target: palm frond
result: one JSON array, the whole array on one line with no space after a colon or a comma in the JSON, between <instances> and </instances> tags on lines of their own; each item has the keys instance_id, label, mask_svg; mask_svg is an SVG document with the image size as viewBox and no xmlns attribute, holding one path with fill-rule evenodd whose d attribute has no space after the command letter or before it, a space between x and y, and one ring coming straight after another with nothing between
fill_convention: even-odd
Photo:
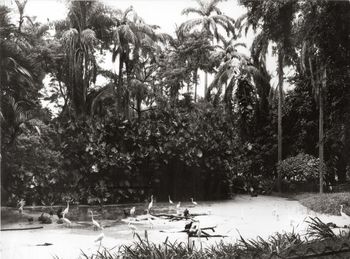
<instances>
[{"instance_id":1,"label":"palm frond","mask_svg":"<svg viewBox=\"0 0 350 259\"><path fill-rule=\"evenodd\" d=\"M114 94L114 89L112 84L108 84L110 85L107 85L101 89L100 89L98 94L93 98L91 103L91 107L90 111L91 115L95 115L94 114L96 110L96 104L108 98L113 98L115 93Z\"/></svg>"},{"instance_id":2,"label":"palm frond","mask_svg":"<svg viewBox=\"0 0 350 259\"><path fill-rule=\"evenodd\" d=\"M179 30L183 32L187 32L194 28L194 27L204 23L202 18L196 18L194 19L189 20L184 23L181 24L179 28Z\"/></svg>"},{"instance_id":3,"label":"palm frond","mask_svg":"<svg viewBox=\"0 0 350 259\"><path fill-rule=\"evenodd\" d=\"M220 2L222 2L222 0L206 0L208 1L204 1L204 5L203 8L207 14L213 12L215 9L216 5Z\"/></svg>"},{"instance_id":4,"label":"palm frond","mask_svg":"<svg viewBox=\"0 0 350 259\"><path fill-rule=\"evenodd\" d=\"M134 11L133 8L133 6L131 6L127 8L124 12L122 18L124 20L126 20L128 15L130 15L128 14Z\"/></svg>"},{"instance_id":5,"label":"palm frond","mask_svg":"<svg viewBox=\"0 0 350 259\"><path fill-rule=\"evenodd\" d=\"M268 50L269 43L268 38L267 38L265 33L264 32L260 32L254 39L250 49L252 58L256 61L260 60L261 61L265 61Z\"/></svg>"},{"instance_id":6,"label":"palm frond","mask_svg":"<svg viewBox=\"0 0 350 259\"><path fill-rule=\"evenodd\" d=\"M156 34L152 28L152 27L146 24L142 23L137 23L134 25L137 32L148 35L151 38L155 41L156 39Z\"/></svg>"},{"instance_id":7,"label":"palm frond","mask_svg":"<svg viewBox=\"0 0 350 259\"><path fill-rule=\"evenodd\" d=\"M246 48L247 47L245 43L236 43L233 45L236 49L236 47L242 47Z\"/></svg>"},{"instance_id":8,"label":"palm frond","mask_svg":"<svg viewBox=\"0 0 350 259\"><path fill-rule=\"evenodd\" d=\"M157 36L158 40L163 43L169 42L173 40L173 37L170 35L166 33L158 33Z\"/></svg>"},{"instance_id":9,"label":"palm frond","mask_svg":"<svg viewBox=\"0 0 350 259\"><path fill-rule=\"evenodd\" d=\"M236 23L235 21L235 26L237 29L241 29L243 24L243 21L247 19L248 15L248 13L246 13L237 18Z\"/></svg>"},{"instance_id":10,"label":"palm frond","mask_svg":"<svg viewBox=\"0 0 350 259\"><path fill-rule=\"evenodd\" d=\"M63 33L62 37L62 41L67 45L71 45L73 43L71 42L76 42L77 40L78 34L79 34L77 30L74 28L72 28L68 30Z\"/></svg>"},{"instance_id":11,"label":"palm frond","mask_svg":"<svg viewBox=\"0 0 350 259\"><path fill-rule=\"evenodd\" d=\"M81 32L81 43L84 45L92 48L97 41L96 35L94 31L90 29L86 29Z\"/></svg>"},{"instance_id":12,"label":"palm frond","mask_svg":"<svg viewBox=\"0 0 350 259\"><path fill-rule=\"evenodd\" d=\"M199 14L200 16L204 16L205 14L201 11L203 10L192 7L188 7L190 8L186 8L182 10L181 14L183 15L187 15L193 13Z\"/></svg>"},{"instance_id":13,"label":"palm frond","mask_svg":"<svg viewBox=\"0 0 350 259\"><path fill-rule=\"evenodd\" d=\"M130 27L131 26L126 25L122 25L118 27L119 35L119 36L124 38L123 39L121 42L129 42L133 44L135 44L137 41L136 35L134 33Z\"/></svg>"}]
</instances>

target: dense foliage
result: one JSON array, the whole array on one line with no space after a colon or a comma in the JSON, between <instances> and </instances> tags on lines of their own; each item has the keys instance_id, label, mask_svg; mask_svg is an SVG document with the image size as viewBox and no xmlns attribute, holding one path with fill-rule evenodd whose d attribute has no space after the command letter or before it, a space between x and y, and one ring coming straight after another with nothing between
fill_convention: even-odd
<instances>
[{"instance_id":1,"label":"dense foliage","mask_svg":"<svg viewBox=\"0 0 350 259\"><path fill-rule=\"evenodd\" d=\"M129 121L117 116L101 118L90 121L80 121L70 124L63 133L63 151L66 169L77 175L83 175L78 183L79 191L82 200L86 201L91 197L106 198L105 202L136 201L147 197L152 193L158 197L166 199L168 194L178 199L183 199L191 195L204 199L225 197L228 191L227 186L227 178L234 167L235 139L234 130L230 129L220 115L218 110L206 104L191 107L191 112L188 108L166 109L158 110L150 113L147 118L141 121L135 120Z\"/></svg>"},{"instance_id":2,"label":"dense foliage","mask_svg":"<svg viewBox=\"0 0 350 259\"><path fill-rule=\"evenodd\" d=\"M285 175L288 191L311 179L317 185L320 172L324 172L325 185L343 183L349 178L350 134L350 48L349 1L239 1L248 12L236 21L222 12L216 0L199 0L196 8L187 8L182 13L187 15L200 14L198 18L191 18L176 29L175 37L160 32L158 26L147 24L132 7L122 10L113 9L94 1L72 1L67 4L69 11L65 20L40 24L26 13L26 1L15 1L18 9L13 15L7 7L0 6L1 151L1 190L3 203L13 204L23 197L30 203L55 203L70 199L84 203L108 203L145 200L152 194L163 200L170 194L175 199L213 199L229 197L232 193L250 191L250 187L265 193L276 189L276 180ZM270 54L277 55L278 90L271 85L272 75L267 71L266 60ZM240 40L241 33L251 28L256 32L249 57L239 51L246 46ZM200 71L213 74L214 78L207 87L207 76L204 77L205 94L199 99ZM113 63L114 69L105 69L98 61L108 57ZM56 108L51 111L43 106L43 101L51 103ZM286 67L294 72L292 76L285 76ZM287 82L292 86L290 92L283 89Z\"/></svg>"},{"instance_id":3,"label":"dense foliage","mask_svg":"<svg viewBox=\"0 0 350 259\"><path fill-rule=\"evenodd\" d=\"M310 155L300 153L296 156L287 158L280 163L278 167L281 172L283 178L290 188L295 189L299 184L299 186L304 184L315 187L317 186L318 175L319 163L318 159Z\"/></svg>"}]
</instances>

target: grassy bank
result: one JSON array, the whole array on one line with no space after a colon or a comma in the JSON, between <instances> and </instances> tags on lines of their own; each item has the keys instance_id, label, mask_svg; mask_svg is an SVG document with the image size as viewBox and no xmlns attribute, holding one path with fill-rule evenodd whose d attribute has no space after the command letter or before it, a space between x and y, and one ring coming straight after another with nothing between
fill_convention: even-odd
<instances>
[{"instance_id":1,"label":"grassy bank","mask_svg":"<svg viewBox=\"0 0 350 259\"><path fill-rule=\"evenodd\" d=\"M293 197L296 199L303 205L308 208L316 212L334 215L340 215L340 205L343 204L344 206L344 212L350 216L350 192L342 192L340 193L326 193L322 194L316 193L309 193L299 194Z\"/></svg>"}]
</instances>

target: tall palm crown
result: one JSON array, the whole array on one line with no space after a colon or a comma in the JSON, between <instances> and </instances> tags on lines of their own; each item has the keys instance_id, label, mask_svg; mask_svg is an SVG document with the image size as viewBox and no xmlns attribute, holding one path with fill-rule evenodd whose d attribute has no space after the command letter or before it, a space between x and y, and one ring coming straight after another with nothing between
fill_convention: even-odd
<instances>
[{"instance_id":1,"label":"tall palm crown","mask_svg":"<svg viewBox=\"0 0 350 259\"><path fill-rule=\"evenodd\" d=\"M223 14L217 6L222 0L196 0L199 6L197 9L192 7L184 9L182 12L183 15L196 14L200 16L200 17L188 20L180 26L180 30L184 33L188 33L192 30L196 28L201 27L205 31L213 35L217 41L221 41L225 38L219 33L219 26L225 30L228 36L232 35L235 36L234 32L235 30L234 23L235 23L234 19L228 16Z\"/></svg>"},{"instance_id":2,"label":"tall palm crown","mask_svg":"<svg viewBox=\"0 0 350 259\"><path fill-rule=\"evenodd\" d=\"M132 6L131 6L123 12L117 10L116 15L114 18L116 27L113 33L113 37L114 45L112 59L114 63L118 57L119 62L118 85L117 83L118 110L123 110L126 117L129 117L129 99L130 95L129 90L131 83L132 74L140 59L140 56L148 56L152 55L157 47L156 42L160 41L164 41L169 38L165 35L156 33L157 26L147 25L142 18L137 15ZM123 84L123 74L124 64L126 71L126 79L127 81L126 88Z\"/></svg>"},{"instance_id":3,"label":"tall palm crown","mask_svg":"<svg viewBox=\"0 0 350 259\"><path fill-rule=\"evenodd\" d=\"M223 14L217 6L222 0L196 0L199 6L196 8L191 7L183 10L182 14L186 15L191 14L196 14L200 16L197 18L191 19L182 24L179 29L180 32L185 35L191 32L199 27L203 32L213 36L218 42L220 41L225 42L225 37L219 33L219 28L224 29L228 38L232 33L233 38L236 38L234 25L235 23L234 19L228 16ZM207 80L208 82L207 71L205 74L204 91L206 92L203 94L207 95Z\"/></svg>"},{"instance_id":4,"label":"tall palm crown","mask_svg":"<svg viewBox=\"0 0 350 259\"><path fill-rule=\"evenodd\" d=\"M112 24L103 10L103 6L102 5L92 1L81 1L79 2L72 2L70 8L68 16L69 20L70 28L63 33L61 39L66 51L66 60L68 71L68 76L66 82L69 96L72 101L76 116L80 116L86 114L86 101L89 85L95 82L97 70L97 66L95 56L95 49L100 41L96 36L96 30L100 36L104 32L99 29L105 27L109 28Z\"/></svg>"}]
</instances>

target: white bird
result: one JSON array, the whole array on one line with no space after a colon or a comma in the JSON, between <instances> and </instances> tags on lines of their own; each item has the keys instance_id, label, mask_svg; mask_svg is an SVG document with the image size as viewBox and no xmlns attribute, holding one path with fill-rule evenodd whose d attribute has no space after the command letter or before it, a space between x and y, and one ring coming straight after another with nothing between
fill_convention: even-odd
<instances>
[{"instance_id":1,"label":"white bird","mask_svg":"<svg viewBox=\"0 0 350 259\"><path fill-rule=\"evenodd\" d=\"M65 218L65 214L64 213L62 219L66 225L70 227L72 223L69 219Z\"/></svg>"},{"instance_id":2,"label":"white bird","mask_svg":"<svg viewBox=\"0 0 350 259\"><path fill-rule=\"evenodd\" d=\"M151 201L148 206L148 215L150 212L150 210L153 206L153 195L151 195Z\"/></svg>"},{"instance_id":3,"label":"white bird","mask_svg":"<svg viewBox=\"0 0 350 259\"><path fill-rule=\"evenodd\" d=\"M350 219L350 216L343 212L343 209L344 205L340 205L340 213L342 217L346 219Z\"/></svg>"},{"instance_id":4,"label":"white bird","mask_svg":"<svg viewBox=\"0 0 350 259\"><path fill-rule=\"evenodd\" d=\"M64 215L68 213L69 209L69 201L67 201L67 206L63 212L62 211L63 218L64 216Z\"/></svg>"},{"instance_id":5,"label":"white bird","mask_svg":"<svg viewBox=\"0 0 350 259\"><path fill-rule=\"evenodd\" d=\"M100 243L99 246L101 246L102 240L103 240L105 236L104 233L101 233L97 238L95 241L95 242L99 242Z\"/></svg>"},{"instance_id":6,"label":"white bird","mask_svg":"<svg viewBox=\"0 0 350 259\"><path fill-rule=\"evenodd\" d=\"M192 199L194 198L191 198L192 205L193 204L196 206L199 204Z\"/></svg>"},{"instance_id":7,"label":"white bird","mask_svg":"<svg viewBox=\"0 0 350 259\"><path fill-rule=\"evenodd\" d=\"M148 217L148 223L149 223L151 228L153 229L154 224L153 223L151 219L151 218Z\"/></svg>"},{"instance_id":8,"label":"white bird","mask_svg":"<svg viewBox=\"0 0 350 259\"><path fill-rule=\"evenodd\" d=\"M169 199L169 203L172 204L173 204L173 202L170 198L170 194L168 197Z\"/></svg>"},{"instance_id":9,"label":"white bird","mask_svg":"<svg viewBox=\"0 0 350 259\"><path fill-rule=\"evenodd\" d=\"M18 204L20 205L19 209L19 213L22 214L23 212L23 208L25 204L25 201L22 199L21 199Z\"/></svg>"},{"instance_id":10,"label":"white bird","mask_svg":"<svg viewBox=\"0 0 350 259\"><path fill-rule=\"evenodd\" d=\"M92 223L94 227L94 230L101 229L102 229L102 228L98 222L94 220L93 216L93 212L91 211L90 211L92 219Z\"/></svg>"},{"instance_id":11,"label":"white bird","mask_svg":"<svg viewBox=\"0 0 350 259\"><path fill-rule=\"evenodd\" d=\"M130 210L130 216L134 216L136 208L134 207L133 206Z\"/></svg>"},{"instance_id":12,"label":"white bird","mask_svg":"<svg viewBox=\"0 0 350 259\"><path fill-rule=\"evenodd\" d=\"M179 210L181 205L181 202L177 202L179 203L176 205L177 210Z\"/></svg>"},{"instance_id":13,"label":"white bird","mask_svg":"<svg viewBox=\"0 0 350 259\"><path fill-rule=\"evenodd\" d=\"M133 235L135 235L136 230L137 232L137 227L135 225L131 224L131 223L129 220L128 226L131 231L132 231Z\"/></svg>"}]
</instances>

